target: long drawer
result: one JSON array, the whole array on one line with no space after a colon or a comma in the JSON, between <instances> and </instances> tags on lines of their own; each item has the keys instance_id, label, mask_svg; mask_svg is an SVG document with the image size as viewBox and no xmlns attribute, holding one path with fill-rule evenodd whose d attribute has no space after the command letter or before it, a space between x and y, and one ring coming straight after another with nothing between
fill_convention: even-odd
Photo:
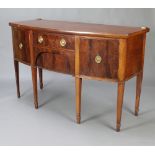
<instances>
[{"instance_id":1,"label":"long drawer","mask_svg":"<svg viewBox=\"0 0 155 155\"><path fill-rule=\"evenodd\" d=\"M34 32L33 33L33 42L34 46L41 47L49 47L55 49L62 49L75 50L75 37L71 35L57 34L44 32L36 31Z\"/></svg>"}]
</instances>

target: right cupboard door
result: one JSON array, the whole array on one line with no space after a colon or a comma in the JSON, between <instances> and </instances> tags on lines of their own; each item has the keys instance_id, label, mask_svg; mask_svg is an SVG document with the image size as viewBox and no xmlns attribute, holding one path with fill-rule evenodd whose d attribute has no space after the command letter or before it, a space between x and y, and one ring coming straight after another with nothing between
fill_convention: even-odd
<instances>
[{"instance_id":1,"label":"right cupboard door","mask_svg":"<svg viewBox=\"0 0 155 155\"><path fill-rule=\"evenodd\" d=\"M84 75L85 76L102 78L117 79L118 67L119 61L119 40L109 39L100 39L84 38L80 38L80 75Z\"/></svg>"}]
</instances>

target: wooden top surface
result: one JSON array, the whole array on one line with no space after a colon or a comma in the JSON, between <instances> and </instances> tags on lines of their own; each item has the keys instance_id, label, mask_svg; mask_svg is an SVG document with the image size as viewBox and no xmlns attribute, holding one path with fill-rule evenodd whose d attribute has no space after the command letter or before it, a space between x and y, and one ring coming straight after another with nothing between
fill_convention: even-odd
<instances>
[{"instance_id":1,"label":"wooden top surface","mask_svg":"<svg viewBox=\"0 0 155 155\"><path fill-rule=\"evenodd\" d=\"M36 19L38 20L33 20L17 22L13 22L9 23L10 26L21 27L19 28L36 29L43 29L47 31L55 32L60 33L74 34L83 35L100 36L118 38L127 38L134 35L148 32L150 28L144 27L144 29L140 27L136 27L118 26L111 25L95 24L86 23L74 22L61 21L49 20L42 20Z\"/></svg>"}]
</instances>

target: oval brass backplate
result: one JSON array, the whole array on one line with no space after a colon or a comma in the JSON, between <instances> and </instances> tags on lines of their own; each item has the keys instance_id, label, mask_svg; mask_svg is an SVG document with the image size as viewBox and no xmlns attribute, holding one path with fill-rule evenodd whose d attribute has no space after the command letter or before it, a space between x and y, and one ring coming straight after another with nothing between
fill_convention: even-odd
<instances>
[{"instance_id":1,"label":"oval brass backplate","mask_svg":"<svg viewBox=\"0 0 155 155\"><path fill-rule=\"evenodd\" d=\"M60 44L63 48L66 44L66 41L63 37L60 41Z\"/></svg>"},{"instance_id":2,"label":"oval brass backplate","mask_svg":"<svg viewBox=\"0 0 155 155\"><path fill-rule=\"evenodd\" d=\"M23 44L21 42L19 45L19 46L20 51L23 47Z\"/></svg>"},{"instance_id":3,"label":"oval brass backplate","mask_svg":"<svg viewBox=\"0 0 155 155\"><path fill-rule=\"evenodd\" d=\"M38 41L40 44L43 43L44 40L42 36L39 36L38 39Z\"/></svg>"},{"instance_id":4,"label":"oval brass backplate","mask_svg":"<svg viewBox=\"0 0 155 155\"><path fill-rule=\"evenodd\" d=\"M102 60L101 56L97 55L95 58L95 62L99 64L99 62L100 64Z\"/></svg>"}]
</instances>

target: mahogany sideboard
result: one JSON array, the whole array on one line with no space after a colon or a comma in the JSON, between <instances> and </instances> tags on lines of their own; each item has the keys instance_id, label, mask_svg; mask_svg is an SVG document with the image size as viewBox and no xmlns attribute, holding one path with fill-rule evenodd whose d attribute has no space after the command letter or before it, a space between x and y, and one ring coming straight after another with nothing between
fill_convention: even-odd
<instances>
[{"instance_id":1,"label":"mahogany sideboard","mask_svg":"<svg viewBox=\"0 0 155 155\"><path fill-rule=\"evenodd\" d=\"M117 82L118 86L116 116L116 131L120 131L122 109L124 92L125 82L135 76L137 77L136 88L135 113L136 117L138 114L143 73L144 56L145 50L146 33L149 32L149 28L145 27L135 27L117 26L97 24L92 24L75 22L57 21L53 21L39 19L35 20L18 22L13 22L9 23L12 29L13 50L15 71L17 90L17 96L20 97L19 78L19 62L31 66L35 108L38 108L37 78L37 69L38 67L39 74L40 88L43 89L42 69L47 69L53 71L72 75L75 77L76 93L76 115L77 123L80 123L81 113L81 97L82 79L106 80L108 81Z\"/></svg>"}]
</instances>

